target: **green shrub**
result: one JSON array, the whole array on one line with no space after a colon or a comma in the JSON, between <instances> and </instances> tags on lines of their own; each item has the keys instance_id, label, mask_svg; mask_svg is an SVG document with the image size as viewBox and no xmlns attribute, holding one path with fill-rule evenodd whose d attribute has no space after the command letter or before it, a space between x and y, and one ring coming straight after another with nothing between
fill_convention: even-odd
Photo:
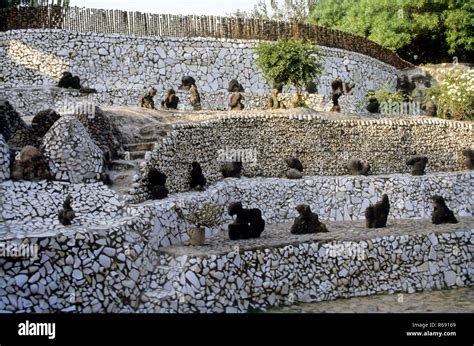
<instances>
[{"instance_id":1,"label":"green shrub","mask_svg":"<svg viewBox=\"0 0 474 346\"><path fill-rule=\"evenodd\" d=\"M320 75L323 67L316 60L316 56L318 52L314 42L309 42L301 40L289 39L291 40L281 39L274 43L261 43L254 49L258 56L256 60L256 65L263 71L264 77L267 81L273 85L280 85L287 86L294 85L296 89L296 94L299 99L300 88Z\"/></svg>"},{"instance_id":2,"label":"green shrub","mask_svg":"<svg viewBox=\"0 0 474 346\"><path fill-rule=\"evenodd\" d=\"M430 100L438 106L438 116L443 118L457 120L474 120L474 69L465 70L458 68L443 74L440 78L439 85L429 88L426 94L426 100Z\"/></svg>"}]
</instances>

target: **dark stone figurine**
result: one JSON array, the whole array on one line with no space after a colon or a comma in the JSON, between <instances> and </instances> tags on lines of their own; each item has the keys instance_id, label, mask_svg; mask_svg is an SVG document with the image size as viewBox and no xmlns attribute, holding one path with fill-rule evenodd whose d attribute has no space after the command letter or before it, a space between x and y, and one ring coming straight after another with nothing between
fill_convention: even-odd
<instances>
[{"instance_id":1,"label":"dark stone figurine","mask_svg":"<svg viewBox=\"0 0 474 346\"><path fill-rule=\"evenodd\" d=\"M140 107L145 108L151 109L155 109L154 99L153 99L156 94L157 94L157 90L153 87L150 87L148 90L146 95L139 98Z\"/></svg>"},{"instance_id":2,"label":"dark stone figurine","mask_svg":"<svg viewBox=\"0 0 474 346\"><path fill-rule=\"evenodd\" d=\"M467 169L472 170L474 167L474 151L470 148L466 148L462 150L462 154L464 157L464 164Z\"/></svg>"},{"instance_id":3,"label":"dark stone figurine","mask_svg":"<svg viewBox=\"0 0 474 346\"><path fill-rule=\"evenodd\" d=\"M225 179L230 177L233 178L240 178L242 169L242 162L225 162L222 167L221 171Z\"/></svg>"},{"instance_id":4,"label":"dark stone figurine","mask_svg":"<svg viewBox=\"0 0 474 346\"><path fill-rule=\"evenodd\" d=\"M197 88L195 79L193 77L189 76L184 76L181 81L181 86L178 88L181 90L186 90L190 91L191 96L190 99L190 103L193 107L194 110L200 110L202 109L200 96Z\"/></svg>"},{"instance_id":5,"label":"dark stone figurine","mask_svg":"<svg viewBox=\"0 0 474 346\"><path fill-rule=\"evenodd\" d=\"M177 109L179 101L179 99L176 95L176 93L174 89L169 89L165 97L161 102L161 107L165 109Z\"/></svg>"},{"instance_id":6,"label":"dark stone figurine","mask_svg":"<svg viewBox=\"0 0 474 346\"><path fill-rule=\"evenodd\" d=\"M359 160L354 158L350 160L349 161L346 167L350 172L353 175L368 175L368 171L369 173L371 166L367 163L363 163Z\"/></svg>"},{"instance_id":7,"label":"dark stone figurine","mask_svg":"<svg viewBox=\"0 0 474 346\"><path fill-rule=\"evenodd\" d=\"M294 157L286 157L285 160L286 165L287 163L288 169L286 173L286 177L289 179L301 179L303 176L303 167L299 159Z\"/></svg>"},{"instance_id":8,"label":"dark stone figurine","mask_svg":"<svg viewBox=\"0 0 474 346\"><path fill-rule=\"evenodd\" d=\"M165 174L159 171L155 168L151 168L148 174L148 185L151 195L153 199L162 199L168 197L168 190L165 186L167 178Z\"/></svg>"},{"instance_id":9,"label":"dark stone figurine","mask_svg":"<svg viewBox=\"0 0 474 346\"><path fill-rule=\"evenodd\" d=\"M71 225L71 221L75 218L75 213L71 206L72 200L72 196L68 195L65 200L63 204L63 209L59 210L58 214L58 218L62 225Z\"/></svg>"},{"instance_id":10,"label":"dark stone figurine","mask_svg":"<svg viewBox=\"0 0 474 346\"><path fill-rule=\"evenodd\" d=\"M229 238L232 240L245 239L255 238L259 238L261 234L264 230L265 225L265 221L263 220L261 211L257 208L253 209L243 209L241 202L235 202L230 204L228 211L229 211L229 215L233 216L236 215L236 218L233 223L229 224L228 227Z\"/></svg>"},{"instance_id":11,"label":"dark stone figurine","mask_svg":"<svg viewBox=\"0 0 474 346\"><path fill-rule=\"evenodd\" d=\"M431 101L427 101L425 105L426 116L435 117L437 116L437 105L435 104Z\"/></svg>"},{"instance_id":12,"label":"dark stone figurine","mask_svg":"<svg viewBox=\"0 0 474 346\"><path fill-rule=\"evenodd\" d=\"M270 94L268 95L267 100L267 107L270 109L277 109L284 108L284 106L282 102L278 100L278 95L282 92L283 88L283 86L278 84L274 85L272 90Z\"/></svg>"},{"instance_id":13,"label":"dark stone figurine","mask_svg":"<svg viewBox=\"0 0 474 346\"><path fill-rule=\"evenodd\" d=\"M432 197L433 210L432 219L432 223L438 225L438 224L449 223L455 224L458 222L453 213L447 206L443 197L438 195Z\"/></svg>"},{"instance_id":14,"label":"dark stone figurine","mask_svg":"<svg viewBox=\"0 0 474 346\"><path fill-rule=\"evenodd\" d=\"M202 172L202 168L198 162L193 162L192 164L192 168L190 174L190 188L192 189L203 190L204 186L206 185L207 181Z\"/></svg>"},{"instance_id":15,"label":"dark stone figurine","mask_svg":"<svg viewBox=\"0 0 474 346\"><path fill-rule=\"evenodd\" d=\"M424 156L416 156L407 160L406 163L407 165L412 166L412 170L411 174L415 176L425 175L425 169L426 165L428 162L428 158Z\"/></svg>"},{"instance_id":16,"label":"dark stone figurine","mask_svg":"<svg viewBox=\"0 0 474 346\"><path fill-rule=\"evenodd\" d=\"M244 92L244 88L243 87L236 79L232 79L229 83L228 89L228 92Z\"/></svg>"},{"instance_id":17,"label":"dark stone figurine","mask_svg":"<svg viewBox=\"0 0 474 346\"><path fill-rule=\"evenodd\" d=\"M368 112L373 113L379 113L380 111L380 104L378 100L374 97L370 97L368 101L369 102L366 108Z\"/></svg>"},{"instance_id":18,"label":"dark stone figurine","mask_svg":"<svg viewBox=\"0 0 474 346\"><path fill-rule=\"evenodd\" d=\"M308 94L316 94L317 92L317 85L313 81L309 81L306 86L306 90Z\"/></svg>"},{"instance_id":19,"label":"dark stone figurine","mask_svg":"<svg viewBox=\"0 0 474 346\"><path fill-rule=\"evenodd\" d=\"M230 98L229 105L232 111L233 110L243 110L244 108L244 104L243 106L242 100L244 100L244 96L237 92L238 93L233 93Z\"/></svg>"},{"instance_id":20,"label":"dark stone figurine","mask_svg":"<svg viewBox=\"0 0 474 346\"><path fill-rule=\"evenodd\" d=\"M333 105L330 111L333 112L340 112L341 110L338 99L343 95L343 85L342 80L338 78L338 79L333 80L331 83L331 87L332 91L331 93L331 97L333 104Z\"/></svg>"},{"instance_id":21,"label":"dark stone figurine","mask_svg":"<svg viewBox=\"0 0 474 346\"><path fill-rule=\"evenodd\" d=\"M298 210L299 216L295 220L292 226L291 231L292 234L308 234L317 233L328 232L327 228L324 224L319 221L318 215L312 212L309 205L301 204L296 207L297 212Z\"/></svg>"},{"instance_id":22,"label":"dark stone figurine","mask_svg":"<svg viewBox=\"0 0 474 346\"><path fill-rule=\"evenodd\" d=\"M59 81L57 86L61 88L81 89L80 80L81 79L77 76L73 76L69 71L68 73L67 71L62 73L62 76Z\"/></svg>"},{"instance_id":23,"label":"dark stone figurine","mask_svg":"<svg viewBox=\"0 0 474 346\"><path fill-rule=\"evenodd\" d=\"M386 194L384 194L381 201L377 202L375 205L371 205L365 210L366 226L368 228L381 228L386 227L387 220L390 209L390 205L388 197Z\"/></svg>"}]
</instances>

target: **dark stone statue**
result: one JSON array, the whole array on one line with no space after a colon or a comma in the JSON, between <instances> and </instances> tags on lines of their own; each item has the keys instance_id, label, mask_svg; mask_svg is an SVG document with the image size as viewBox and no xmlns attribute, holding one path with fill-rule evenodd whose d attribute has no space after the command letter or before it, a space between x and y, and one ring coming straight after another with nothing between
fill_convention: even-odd
<instances>
[{"instance_id":1,"label":"dark stone statue","mask_svg":"<svg viewBox=\"0 0 474 346\"><path fill-rule=\"evenodd\" d=\"M243 87L236 79L232 79L229 83L228 92L244 92L244 88Z\"/></svg>"},{"instance_id":2,"label":"dark stone statue","mask_svg":"<svg viewBox=\"0 0 474 346\"><path fill-rule=\"evenodd\" d=\"M195 79L190 76L186 76L182 78L181 84L182 85L178 88L182 90L186 90L190 91L191 96L190 99L190 103L193 107L194 110L200 110L202 109L200 96L197 88Z\"/></svg>"},{"instance_id":3,"label":"dark stone statue","mask_svg":"<svg viewBox=\"0 0 474 346\"><path fill-rule=\"evenodd\" d=\"M439 224L450 223L455 224L458 222L453 213L447 206L443 197L438 195L432 197L433 210L432 219L432 223L437 225Z\"/></svg>"},{"instance_id":4,"label":"dark stone statue","mask_svg":"<svg viewBox=\"0 0 474 346\"><path fill-rule=\"evenodd\" d=\"M474 150L473 150L470 148L466 148L462 150L462 154L464 157L464 161L463 159L464 164L467 169L472 170L474 167Z\"/></svg>"},{"instance_id":5,"label":"dark stone statue","mask_svg":"<svg viewBox=\"0 0 474 346\"><path fill-rule=\"evenodd\" d=\"M150 87L147 92L145 96L141 96L139 99L140 105L140 107L145 108L151 109L155 109L154 98L154 97L157 93L157 91L154 87Z\"/></svg>"},{"instance_id":6,"label":"dark stone statue","mask_svg":"<svg viewBox=\"0 0 474 346\"><path fill-rule=\"evenodd\" d=\"M230 98L229 105L232 111L233 110L243 110L244 108L244 104L243 106L242 100L244 100L244 96L237 92L238 93L233 93Z\"/></svg>"},{"instance_id":7,"label":"dark stone statue","mask_svg":"<svg viewBox=\"0 0 474 346\"><path fill-rule=\"evenodd\" d=\"M224 178L240 178L242 169L242 162L225 162L222 167L221 170L222 173Z\"/></svg>"},{"instance_id":8,"label":"dark stone statue","mask_svg":"<svg viewBox=\"0 0 474 346\"><path fill-rule=\"evenodd\" d=\"M368 101L368 104L366 108L368 112L373 113L379 113L380 111L380 104L376 97L370 97Z\"/></svg>"},{"instance_id":9,"label":"dark stone statue","mask_svg":"<svg viewBox=\"0 0 474 346\"><path fill-rule=\"evenodd\" d=\"M229 238L232 240L245 239L255 238L259 238L261 234L264 230L265 225L265 221L263 220L261 211L257 208L253 209L243 209L241 202L235 202L230 204L228 211L229 211L229 215L233 216L236 215L236 218L233 223L229 224L228 227Z\"/></svg>"},{"instance_id":10,"label":"dark stone statue","mask_svg":"<svg viewBox=\"0 0 474 346\"><path fill-rule=\"evenodd\" d=\"M435 117L437 116L437 105L435 104L431 101L427 101L425 105L426 116Z\"/></svg>"},{"instance_id":11,"label":"dark stone statue","mask_svg":"<svg viewBox=\"0 0 474 346\"><path fill-rule=\"evenodd\" d=\"M287 163L288 169L286 173L286 177L289 179L301 179L303 175L303 167L299 159L294 157L286 157L285 160L286 165Z\"/></svg>"},{"instance_id":12,"label":"dark stone statue","mask_svg":"<svg viewBox=\"0 0 474 346\"><path fill-rule=\"evenodd\" d=\"M58 214L58 218L62 225L71 225L72 220L75 218L75 213L71 206L72 200L72 196L68 195L65 200L63 204L63 209L59 210Z\"/></svg>"},{"instance_id":13,"label":"dark stone statue","mask_svg":"<svg viewBox=\"0 0 474 346\"><path fill-rule=\"evenodd\" d=\"M50 178L50 174L46 162L45 162L41 153L38 149L32 146L26 146L20 151L19 159L14 161L11 173L12 180L27 180L32 181L48 179Z\"/></svg>"},{"instance_id":14,"label":"dark stone statue","mask_svg":"<svg viewBox=\"0 0 474 346\"><path fill-rule=\"evenodd\" d=\"M151 195L153 199L162 199L168 197L168 190L165 186L167 178L166 175L155 168L151 168L148 174L148 187Z\"/></svg>"},{"instance_id":15,"label":"dark stone statue","mask_svg":"<svg viewBox=\"0 0 474 346\"><path fill-rule=\"evenodd\" d=\"M69 71L68 73L67 71L62 73L62 76L59 81L57 86L61 88L68 88L77 89L77 90L81 89L80 80L81 79L77 76L73 76Z\"/></svg>"},{"instance_id":16,"label":"dark stone statue","mask_svg":"<svg viewBox=\"0 0 474 346\"><path fill-rule=\"evenodd\" d=\"M318 215L312 212L309 205L301 204L296 207L297 212L298 210L299 216L295 220L292 226L291 231L292 234L308 234L315 233L328 232L327 228L324 224L319 221Z\"/></svg>"},{"instance_id":17,"label":"dark stone statue","mask_svg":"<svg viewBox=\"0 0 474 346\"><path fill-rule=\"evenodd\" d=\"M333 112L340 112L341 110L338 99L343 95L343 85L342 80L338 78L338 79L333 80L331 83L331 87L332 91L331 93L331 97L333 104L333 105L330 111Z\"/></svg>"},{"instance_id":18,"label":"dark stone statue","mask_svg":"<svg viewBox=\"0 0 474 346\"><path fill-rule=\"evenodd\" d=\"M177 109L179 101L179 99L176 95L176 93L174 89L169 89L165 97L161 102L161 107L165 109Z\"/></svg>"},{"instance_id":19,"label":"dark stone statue","mask_svg":"<svg viewBox=\"0 0 474 346\"><path fill-rule=\"evenodd\" d=\"M371 205L365 210L366 226L368 228L381 228L386 227L387 220L390 209L390 205L388 197L386 194L384 194L381 201L377 202L375 205Z\"/></svg>"},{"instance_id":20,"label":"dark stone statue","mask_svg":"<svg viewBox=\"0 0 474 346\"><path fill-rule=\"evenodd\" d=\"M311 81L307 83L306 88L306 92L309 94L316 94L317 92L317 84L312 81Z\"/></svg>"},{"instance_id":21,"label":"dark stone statue","mask_svg":"<svg viewBox=\"0 0 474 346\"><path fill-rule=\"evenodd\" d=\"M366 163L362 163L360 160L353 158L354 159L350 159L346 167L350 172L353 175L368 175L368 171L369 172L371 167L370 164Z\"/></svg>"},{"instance_id":22,"label":"dark stone statue","mask_svg":"<svg viewBox=\"0 0 474 346\"><path fill-rule=\"evenodd\" d=\"M424 175L425 173L425 169L426 165L428 162L428 158L423 156L416 156L407 160L406 163L407 165L412 166L412 170L411 174L415 176Z\"/></svg>"},{"instance_id":23,"label":"dark stone statue","mask_svg":"<svg viewBox=\"0 0 474 346\"><path fill-rule=\"evenodd\" d=\"M202 168L198 162L193 162L192 164L192 168L190 174L190 188L192 189L203 190L204 186L205 186L207 181L202 172Z\"/></svg>"}]
</instances>

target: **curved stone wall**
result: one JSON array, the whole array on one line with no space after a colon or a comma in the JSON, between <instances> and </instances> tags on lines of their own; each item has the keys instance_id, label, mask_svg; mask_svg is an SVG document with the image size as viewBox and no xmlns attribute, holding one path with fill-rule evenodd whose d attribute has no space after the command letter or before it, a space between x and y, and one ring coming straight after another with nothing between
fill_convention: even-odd
<instances>
[{"instance_id":1,"label":"curved stone wall","mask_svg":"<svg viewBox=\"0 0 474 346\"><path fill-rule=\"evenodd\" d=\"M230 115L222 118L193 124L176 124L174 130L161 143L157 143L151 159L142 169L142 177L145 177L149 167L156 166L168 176L167 186L174 191L184 191L188 189L190 168L193 161L199 162L203 169L203 173L210 183L223 179L220 170L222 160L240 153L249 161L244 163L244 175L251 176L284 177L287 168L283 158L289 155L298 156L303 165L305 175L344 175L349 174L345 166L348 160L353 157L368 161L371 165L371 174L410 173L410 168L404 162L414 154L427 156L429 160L426 172L455 171L464 170L461 150L472 145L474 138L473 124L426 118L421 118L390 120L329 120L316 114L300 111L301 114ZM135 202L148 198L144 178L136 183L131 193Z\"/></svg>"},{"instance_id":2,"label":"curved stone wall","mask_svg":"<svg viewBox=\"0 0 474 346\"><path fill-rule=\"evenodd\" d=\"M212 38L166 38L155 36L145 36L87 33L48 29L46 30L35 29L10 31L0 33L0 57L4 63L4 88L12 88L30 86L49 86L56 85L63 71L67 70L80 77L84 86L95 88L99 93L96 100L116 104L137 104L137 99L149 85L154 85L158 90L159 100L167 89L172 88L177 89L183 76L192 75L197 81L197 85L208 107L214 109L227 107L229 94L226 90L231 79L237 78L249 95L247 102L251 104L258 102L252 99L268 94L271 89L254 63L255 55L253 48L260 42L256 40L236 40ZM356 83L355 96L362 97L370 90L379 88L386 84L395 86L397 68L365 55L345 50L320 46L320 56L324 69L319 81L318 92L323 95L330 94L330 82L337 78ZM27 111L21 104L15 104L15 97L9 97L16 108L22 112ZM45 90L46 94L51 95L51 102L55 101L50 90ZM15 91L4 90L8 96ZM29 92L25 89L23 95Z\"/></svg>"}]
</instances>

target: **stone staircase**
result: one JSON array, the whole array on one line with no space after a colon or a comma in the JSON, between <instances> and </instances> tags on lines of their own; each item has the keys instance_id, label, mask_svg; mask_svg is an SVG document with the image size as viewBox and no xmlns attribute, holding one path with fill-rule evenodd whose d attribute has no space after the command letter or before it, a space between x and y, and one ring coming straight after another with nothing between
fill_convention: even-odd
<instances>
[{"instance_id":1,"label":"stone staircase","mask_svg":"<svg viewBox=\"0 0 474 346\"><path fill-rule=\"evenodd\" d=\"M134 180L134 175L138 174L140 166L145 160L146 153L152 151L156 142L159 140L159 136L163 135L162 131L157 132L158 129L154 126L142 126L139 131L139 136L135 136L135 142L123 143L124 152L120 154L119 158L111 162L110 168L108 172L110 179L112 182L112 189L118 193L123 195L128 193Z\"/></svg>"}]
</instances>

